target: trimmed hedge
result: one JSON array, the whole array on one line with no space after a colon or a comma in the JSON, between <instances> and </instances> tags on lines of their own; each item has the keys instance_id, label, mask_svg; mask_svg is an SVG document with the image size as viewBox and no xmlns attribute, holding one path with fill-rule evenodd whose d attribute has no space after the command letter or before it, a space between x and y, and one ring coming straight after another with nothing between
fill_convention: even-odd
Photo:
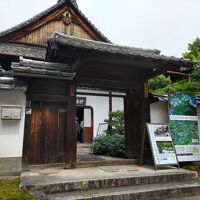
<instances>
[{"instance_id":1,"label":"trimmed hedge","mask_svg":"<svg viewBox=\"0 0 200 200\"><path fill-rule=\"evenodd\" d=\"M107 134L102 134L94 140L91 149L92 153L96 155L103 155L115 157L119 157L121 158L125 157L125 140L124 135L116 134L111 135Z\"/></svg>"}]
</instances>

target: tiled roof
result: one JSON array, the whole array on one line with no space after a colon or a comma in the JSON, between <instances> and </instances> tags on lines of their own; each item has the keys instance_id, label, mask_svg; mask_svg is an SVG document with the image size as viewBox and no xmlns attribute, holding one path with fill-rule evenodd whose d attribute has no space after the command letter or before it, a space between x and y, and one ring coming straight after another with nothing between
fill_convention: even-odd
<instances>
[{"instance_id":1,"label":"tiled roof","mask_svg":"<svg viewBox=\"0 0 200 200\"><path fill-rule=\"evenodd\" d=\"M0 89L8 90L9 89L25 89L26 85L26 81L15 77L15 78L11 76L0 76Z\"/></svg>"},{"instance_id":2,"label":"tiled roof","mask_svg":"<svg viewBox=\"0 0 200 200\"><path fill-rule=\"evenodd\" d=\"M55 32L53 38L49 39L49 41L52 41L61 45L68 47L74 47L80 49L86 50L95 51L112 54L121 55L131 58L140 57L146 59L151 59L157 61L155 60L174 62L178 63L187 64L191 67L193 66L193 62L191 60L180 58L172 57L168 56L160 55L158 50L145 49L139 48L129 47L123 46L107 43L96 41L88 40L66 35L59 33Z\"/></svg>"},{"instance_id":3,"label":"tiled roof","mask_svg":"<svg viewBox=\"0 0 200 200\"><path fill-rule=\"evenodd\" d=\"M5 42L6 38L10 35L31 25L41 20L45 17L49 15L51 13L55 11L66 4L67 3L72 5L70 6L73 6L77 13L82 19L86 24L87 24L99 35L100 39L101 39L106 42L111 42L95 27L81 11L78 7L76 1L74 0L59 0L57 4L53 5L53 6L30 19L20 24L2 32L0 32L0 42Z\"/></svg>"},{"instance_id":4,"label":"tiled roof","mask_svg":"<svg viewBox=\"0 0 200 200\"><path fill-rule=\"evenodd\" d=\"M13 62L11 66L11 69L13 69L8 71L2 70L0 67L0 74L6 76L25 77L32 77L45 78L54 79L71 80L75 77L76 73L73 73L70 65L58 63L38 61L20 58L20 61L18 62ZM4 79L4 83L6 80L8 83L12 81L8 79ZM1 78L0 81L1 83Z\"/></svg>"},{"instance_id":5,"label":"tiled roof","mask_svg":"<svg viewBox=\"0 0 200 200\"><path fill-rule=\"evenodd\" d=\"M39 59L44 60L46 51L46 47L41 46L37 45L31 45L12 43L0 43L0 54L6 54L16 56L23 56L27 58L35 58Z\"/></svg>"}]
</instances>

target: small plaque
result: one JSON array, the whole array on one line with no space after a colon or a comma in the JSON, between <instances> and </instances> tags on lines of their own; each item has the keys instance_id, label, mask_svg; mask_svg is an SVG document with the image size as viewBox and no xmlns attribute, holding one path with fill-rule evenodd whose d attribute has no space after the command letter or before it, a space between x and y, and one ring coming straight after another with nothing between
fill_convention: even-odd
<instances>
[{"instance_id":1,"label":"small plaque","mask_svg":"<svg viewBox=\"0 0 200 200\"><path fill-rule=\"evenodd\" d=\"M4 105L6 106L2 106L1 109L1 119L4 120L20 120L21 118L21 116L22 106Z\"/></svg>"}]
</instances>

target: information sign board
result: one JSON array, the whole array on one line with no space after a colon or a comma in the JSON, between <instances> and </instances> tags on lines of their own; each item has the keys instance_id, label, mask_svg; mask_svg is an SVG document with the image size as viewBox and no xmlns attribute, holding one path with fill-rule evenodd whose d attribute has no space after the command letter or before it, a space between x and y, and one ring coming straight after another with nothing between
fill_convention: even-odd
<instances>
[{"instance_id":1,"label":"information sign board","mask_svg":"<svg viewBox=\"0 0 200 200\"><path fill-rule=\"evenodd\" d=\"M178 165L178 163L175 150L172 139L169 129L169 127L168 125L158 124L147 124L147 128L151 146L155 166L164 165Z\"/></svg>"}]
</instances>

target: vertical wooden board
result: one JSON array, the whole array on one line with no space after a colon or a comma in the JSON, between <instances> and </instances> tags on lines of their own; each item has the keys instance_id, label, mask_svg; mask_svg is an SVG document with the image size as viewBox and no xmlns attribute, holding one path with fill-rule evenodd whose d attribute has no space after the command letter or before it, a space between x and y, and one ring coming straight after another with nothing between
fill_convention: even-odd
<instances>
[{"instance_id":1,"label":"vertical wooden board","mask_svg":"<svg viewBox=\"0 0 200 200\"><path fill-rule=\"evenodd\" d=\"M56 103L51 103L45 102L43 108L42 118L43 128L43 133L45 137L45 144L44 142L45 148L45 163L56 163L57 161L57 143L58 125L58 116L57 107Z\"/></svg>"},{"instance_id":2,"label":"vertical wooden board","mask_svg":"<svg viewBox=\"0 0 200 200\"><path fill-rule=\"evenodd\" d=\"M66 120L67 120L66 126L67 124L66 133L65 152L65 168L71 168L75 167L76 163L76 144L77 140L76 131L76 87L75 85L71 85L68 89L68 93L67 110L67 116Z\"/></svg>"},{"instance_id":3,"label":"vertical wooden board","mask_svg":"<svg viewBox=\"0 0 200 200\"><path fill-rule=\"evenodd\" d=\"M38 105L39 104L33 103L32 114L31 124L31 128L30 141L30 145L29 158L30 164L40 164L41 162L41 139L40 141L41 133L41 111Z\"/></svg>"},{"instance_id":4,"label":"vertical wooden board","mask_svg":"<svg viewBox=\"0 0 200 200\"><path fill-rule=\"evenodd\" d=\"M92 143L93 139L93 128L91 127L86 127L84 128L83 129L83 143Z\"/></svg>"},{"instance_id":5,"label":"vertical wooden board","mask_svg":"<svg viewBox=\"0 0 200 200\"><path fill-rule=\"evenodd\" d=\"M88 39L92 39L92 37L80 26L73 23L72 23L68 25L64 24L65 23L62 20L58 21L52 21L33 31L17 39L16 42L18 42L27 43L25 42L42 45L46 45L47 41L48 38L52 36L55 31L69 35L73 35L80 38Z\"/></svg>"},{"instance_id":6,"label":"vertical wooden board","mask_svg":"<svg viewBox=\"0 0 200 200\"><path fill-rule=\"evenodd\" d=\"M31 128L31 115L27 115L26 113L25 117L25 121L24 134L23 149L23 161L25 164L29 164L30 154L31 151L30 146L31 140L30 142Z\"/></svg>"},{"instance_id":7,"label":"vertical wooden board","mask_svg":"<svg viewBox=\"0 0 200 200\"><path fill-rule=\"evenodd\" d=\"M142 131L141 126L143 125L142 112L143 112L142 107L142 98L138 95L140 94L127 94L125 98L125 131L126 151L126 156L129 158L134 158L136 159L140 157L140 152L142 136Z\"/></svg>"},{"instance_id":8,"label":"vertical wooden board","mask_svg":"<svg viewBox=\"0 0 200 200\"><path fill-rule=\"evenodd\" d=\"M59 163L64 162L64 155L65 155L64 151L65 141L66 125L66 105L63 105L62 109L58 108L58 127L57 144L57 162Z\"/></svg>"}]
</instances>

